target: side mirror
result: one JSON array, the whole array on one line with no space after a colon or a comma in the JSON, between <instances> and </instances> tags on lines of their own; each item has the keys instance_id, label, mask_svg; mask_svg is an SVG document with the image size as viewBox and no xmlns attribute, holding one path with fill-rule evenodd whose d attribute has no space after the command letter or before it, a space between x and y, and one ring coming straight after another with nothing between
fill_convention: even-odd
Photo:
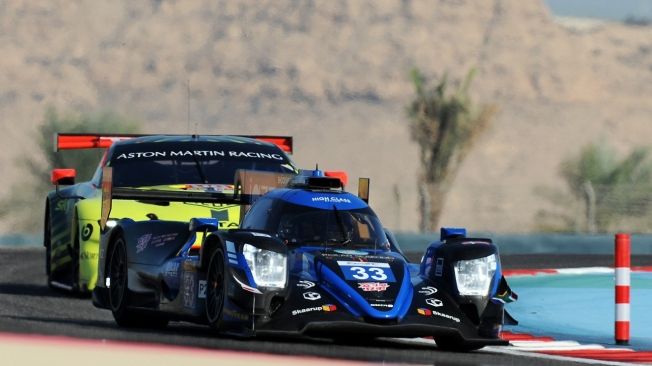
<instances>
[{"instance_id":1,"label":"side mirror","mask_svg":"<svg viewBox=\"0 0 652 366\"><path fill-rule=\"evenodd\" d=\"M370 179L368 178L359 178L358 187L358 197L364 201L366 203L370 202L369 201L369 191Z\"/></svg>"},{"instance_id":2,"label":"side mirror","mask_svg":"<svg viewBox=\"0 0 652 366\"><path fill-rule=\"evenodd\" d=\"M74 169L53 169L51 173L51 183L56 186L61 185L71 185L75 184L76 170Z\"/></svg>"}]
</instances>

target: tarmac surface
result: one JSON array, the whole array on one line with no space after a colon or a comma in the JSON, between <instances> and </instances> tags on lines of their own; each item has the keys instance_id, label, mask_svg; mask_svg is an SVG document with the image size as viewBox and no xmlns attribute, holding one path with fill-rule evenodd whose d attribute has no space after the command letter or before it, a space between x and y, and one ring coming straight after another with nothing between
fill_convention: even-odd
<instances>
[{"instance_id":1,"label":"tarmac surface","mask_svg":"<svg viewBox=\"0 0 652 366\"><path fill-rule=\"evenodd\" d=\"M439 351L434 344L406 344L383 339L354 344L312 339L241 339L217 335L206 327L182 322L173 322L168 328L161 330L124 330L116 326L110 312L93 307L89 299L77 298L49 289L45 283L44 262L44 250L40 248L0 248L0 332L43 335L52 335L94 340L123 341L132 343L139 342L190 347L208 350L234 351L242 354L244 364L254 360L248 357L263 354L285 355L369 362L450 365L559 365L576 364L571 361L496 353L486 349L468 353L456 353ZM502 264L506 268L523 268L537 263L574 266L578 266L579 259L561 256L536 259L532 255L517 258L505 257ZM50 365L51 356L46 345L36 350L5 346L2 351L3 357L17 357L21 360L26 351L32 357L37 355ZM71 365L89 362L87 357L77 358L72 348L66 353ZM128 353L111 351L106 358L125 357ZM596 258L592 265L600 265L608 258ZM7 353L6 347L20 353Z\"/></svg>"}]
</instances>

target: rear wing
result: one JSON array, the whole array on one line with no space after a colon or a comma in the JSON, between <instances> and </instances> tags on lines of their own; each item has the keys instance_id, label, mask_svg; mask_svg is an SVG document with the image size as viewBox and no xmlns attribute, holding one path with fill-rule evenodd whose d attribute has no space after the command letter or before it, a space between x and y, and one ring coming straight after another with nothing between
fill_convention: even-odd
<instances>
[{"instance_id":1,"label":"rear wing","mask_svg":"<svg viewBox=\"0 0 652 366\"><path fill-rule=\"evenodd\" d=\"M244 170L237 170L235 177L235 188L234 193L211 192L201 191L181 191L145 190L128 187L113 187L113 167L104 166L102 177L102 202L100 224L101 230L104 231L109 220L113 199L122 199L146 201L197 202L223 204L236 204L241 205L241 216L242 218L250 206L257 198L275 188L287 187L294 174Z\"/></svg>"},{"instance_id":2,"label":"rear wing","mask_svg":"<svg viewBox=\"0 0 652 366\"><path fill-rule=\"evenodd\" d=\"M103 170L102 181L102 202L100 224L101 230L104 231L110 216L113 199L124 199L146 201L165 201L188 202L197 202L223 204L236 204L241 205L241 220L254 202L261 196L274 189L291 186L293 178L299 177L295 174L245 170L236 171L234 179L234 193L229 193L202 191L181 191L144 190L136 188L113 186L113 167L105 166ZM359 197L368 203L369 193L369 178L359 178Z\"/></svg>"},{"instance_id":3,"label":"rear wing","mask_svg":"<svg viewBox=\"0 0 652 366\"><path fill-rule=\"evenodd\" d=\"M54 133L54 151L76 149L108 148L115 142L145 136L152 136L152 134L110 134L88 133ZM254 135L234 135L234 136L250 138L271 143L277 146L283 151L290 154L293 154L293 136ZM226 135L205 135L208 136L228 136ZM160 136L178 136L176 135L157 135Z\"/></svg>"}]
</instances>

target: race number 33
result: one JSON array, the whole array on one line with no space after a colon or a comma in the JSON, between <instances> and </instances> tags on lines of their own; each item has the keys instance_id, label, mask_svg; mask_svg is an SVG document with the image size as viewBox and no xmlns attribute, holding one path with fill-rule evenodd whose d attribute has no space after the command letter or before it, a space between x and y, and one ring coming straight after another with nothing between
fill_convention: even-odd
<instances>
[{"instance_id":1,"label":"race number 33","mask_svg":"<svg viewBox=\"0 0 652 366\"><path fill-rule=\"evenodd\" d=\"M346 280L361 281L370 280L382 282L396 282L395 278L388 263L365 262L345 261L337 261L338 264L342 270Z\"/></svg>"}]
</instances>

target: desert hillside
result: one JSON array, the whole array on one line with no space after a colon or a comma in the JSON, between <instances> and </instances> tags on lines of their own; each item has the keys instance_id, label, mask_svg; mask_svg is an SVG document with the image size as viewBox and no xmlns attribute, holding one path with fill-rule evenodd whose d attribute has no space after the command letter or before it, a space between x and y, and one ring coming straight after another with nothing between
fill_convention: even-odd
<instances>
[{"instance_id":1,"label":"desert hillside","mask_svg":"<svg viewBox=\"0 0 652 366\"><path fill-rule=\"evenodd\" d=\"M407 72L416 65L428 75L461 77L473 66L479 71L472 88L476 100L499 105L500 112L493 126L464 163L447 203L442 224L468 226L482 231L521 232L533 230L535 212L547 204L532 192L536 185L562 186L556 169L560 161L590 141L605 141L624 152L632 145L648 144L652 131L652 28L605 24L585 29L560 25L540 1L498 0L380 1L74 1L66 0L41 2L13 0L0 3L0 147L0 182L6 194L22 180L16 159L36 151L32 139L48 105L64 111L112 110L144 121L144 132L292 134L297 148L293 159L302 166L347 170L352 175L372 178L372 204L389 227L402 230L416 230L417 214L416 177L418 148L410 141L404 109L413 93ZM0 228L10 232L11 222L2 222Z\"/></svg>"}]
</instances>

